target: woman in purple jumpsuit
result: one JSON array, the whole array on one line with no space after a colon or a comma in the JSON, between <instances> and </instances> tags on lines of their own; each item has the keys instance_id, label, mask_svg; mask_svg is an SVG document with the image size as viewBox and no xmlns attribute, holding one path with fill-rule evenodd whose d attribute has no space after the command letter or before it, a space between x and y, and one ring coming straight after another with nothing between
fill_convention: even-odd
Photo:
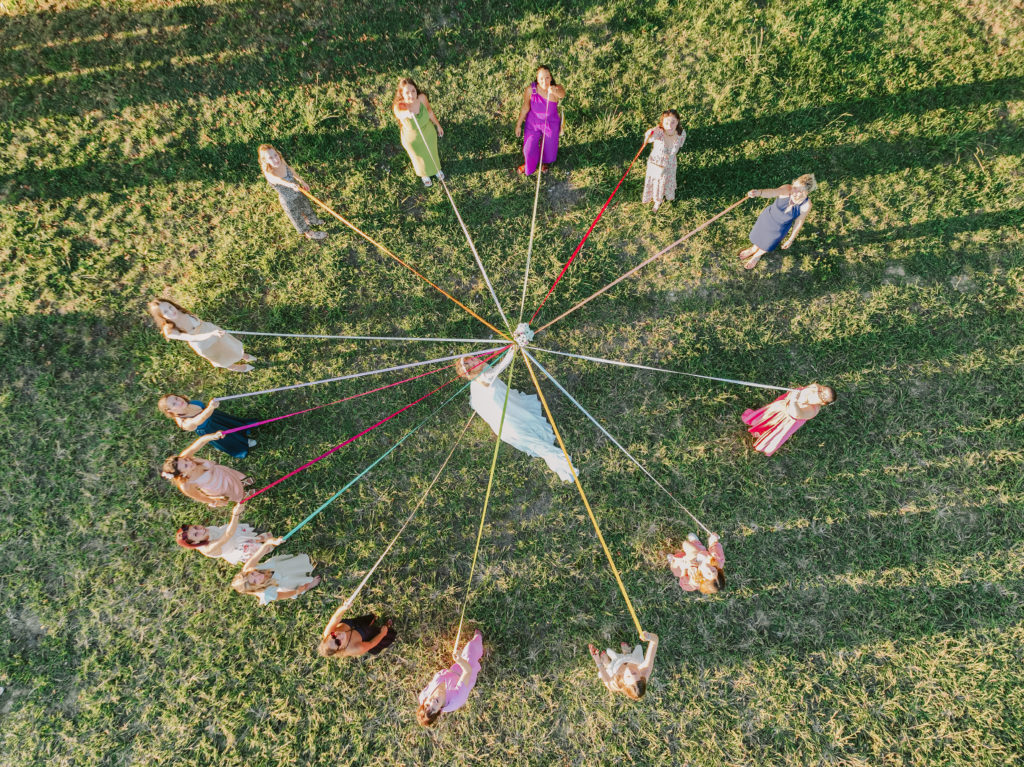
<instances>
[{"instance_id":1,"label":"woman in purple jumpsuit","mask_svg":"<svg viewBox=\"0 0 1024 767\"><path fill-rule=\"evenodd\" d=\"M547 66L542 66L537 70L535 82L525 89L522 106L515 131L517 137L523 135L523 126L525 120L525 131L523 149L525 162L518 167L518 172L529 175L535 172L542 160L542 172L547 170L548 166L556 161L562 122L557 104L566 96L565 88L555 83L550 70ZM543 141L543 158L541 158L541 145Z\"/></svg>"}]
</instances>

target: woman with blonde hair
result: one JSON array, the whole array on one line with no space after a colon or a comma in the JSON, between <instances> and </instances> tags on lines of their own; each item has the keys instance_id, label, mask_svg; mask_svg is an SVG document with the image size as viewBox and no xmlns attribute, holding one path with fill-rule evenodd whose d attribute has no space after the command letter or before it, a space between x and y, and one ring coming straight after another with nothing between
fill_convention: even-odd
<instances>
[{"instance_id":1,"label":"woman with blonde hair","mask_svg":"<svg viewBox=\"0 0 1024 767\"><path fill-rule=\"evenodd\" d=\"M250 372L253 368L251 364L242 364L255 361L254 357L245 353L241 342L218 326L210 322L201 320L169 299L160 298L150 301L147 305L147 310L166 339L186 341L195 352L214 366L236 372Z\"/></svg>"},{"instance_id":2,"label":"woman with blonde hair","mask_svg":"<svg viewBox=\"0 0 1024 767\"><path fill-rule=\"evenodd\" d=\"M261 144L258 149L259 164L266 180L278 194L281 206L297 232L312 240L321 241L327 237L327 232L314 230L313 227L321 226L324 222L315 215L308 198L300 190L310 191L309 184L298 175L287 163L277 149L269 144Z\"/></svg>"},{"instance_id":3,"label":"woman with blonde hair","mask_svg":"<svg viewBox=\"0 0 1024 767\"><path fill-rule=\"evenodd\" d=\"M600 679L610 692L619 692L633 700L638 700L644 696L649 678L652 672L659 641L658 636L650 632L644 632L644 640L649 642L646 658L639 643L631 651L628 644L621 643L621 653L609 649L600 653L593 644L587 645L590 653L597 666Z\"/></svg>"},{"instance_id":4,"label":"woman with blonde hair","mask_svg":"<svg viewBox=\"0 0 1024 767\"><path fill-rule=\"evenodd\" d=\"M185 431L193 432L200 436L215 432L244 427L249 422L238 419L219 410L220 401L213 398L207 406L201 400L188 400L176 394L165 394L158 400L158 409ZM257 444L255 439L249 438L247 430L233 433L210 443L212 447L236 458L246 458L249 449Z\"/></svg>"},{"instance_id":5,"label":"woman with blonde hair","mask_svg":"<svg viewBox=\"0 0 1024 767\"><path fill-rule=\"evenodd\" d=\"M403 78L399 81L393 101L392 111L401 128L400 138L418 176L426 187L431 187L433 183L430 176L435 176L442 181L446 178L440 168L437 139L445 133L432 109L426 93L420 90L412 78Z\"/></svg>"},{"instance_id":6,"label":"woman with blonde hair","mask_svg":"<svg viewBox=\"0 0 1024 767\"><path fill-rule=\"evenodd\" d=\"M809 420L815 417L823 406L835 402L836 396L833 388L813 383L805 387L785 393L769 404L756 410L747 409L741 416L750 433L755 436L754 449L768 456L772 455L799 429Z\"/></svg>"},{"instance_id":7,"label":"woman with blonde hair","mask_svg":"<svg viewBox=\"0 0 1024 767\"><path fill-rule=\"evenodd\" d=\"M262 557L282 543L284 538L273 538L265 542L232 580L232 588L239 593L256 596L261 605L266 605L273 601L287 599L293 599L318 585L321 581L321 576L312 576L313 565L308 555L278 555L261 563Z\"/></svg>"},{"instance_id":8,"label":"woman with blonde hair","mask_svg":"<svg viewBox=\"0 0 1024 767\"><path fill-rule=\"evenodd\" d=\"M751 189L746 195L751 198L760 197L771 197L777 199L763 209L749 235L751 246L740 251L739 256L746 269L752 269L766 252L772 251L777 247L788 249L801 229L811 208L809 194L817 188L817 183L813 174L803 174L792 182L773 189Z\"/></svg>"},{"instance_id":9,"label":"woman with blonde hair","mask_svg":"<svg viewBox=\"0 0 1024 767\"><path fill-rule=\"evenodd\" d=\"M188 497L206 504L212 508L240 502L245 496L245 487L253 481L241 472L205 459L194 457L195 453L204 446L224 436L221 432L201 436L179 454L168 458L164 463L161 472L162 477L172 482L178 490Z\"/></svg>"},{"instance_id":10,"label":"woman with blonde hair","mask_svg":"<svg viewBox=\"0 0 1024 767\"><path fill-rule=\"evenodd\" d=\"M224 527L197 525L182 525L175 535L177 544L184 548L197 550L206 557L222 559L234 565L243 565L257 553L263 543L273 537L268 533L259 533L250 525L241 521L241 516L244 510L245 504L240 502L235 505L228 524Z\"/></svg>"}]
</instances>

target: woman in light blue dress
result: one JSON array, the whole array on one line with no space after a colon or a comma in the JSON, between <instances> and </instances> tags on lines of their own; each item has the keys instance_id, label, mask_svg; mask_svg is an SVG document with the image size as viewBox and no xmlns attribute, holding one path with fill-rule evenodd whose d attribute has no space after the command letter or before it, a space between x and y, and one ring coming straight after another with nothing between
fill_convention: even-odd
<instances>
[{"instance_id":1,"label":"woman in light blue dress","mask_svg":"<svg viewBox=\"0 0 1024 767\"><path fill-rule=\"evenodd\" d=\"M766 252L772 251L777 247L788 249L801 229L807 216L811 209L809 194L817 188L817 183L813 174L804 174L792 182L774 189L752 189L747 193L747 197L772 197L777 199L763 209L750 233L751 246L738 253L746 269L752 269Z\"/></svg>"}]
</instances>

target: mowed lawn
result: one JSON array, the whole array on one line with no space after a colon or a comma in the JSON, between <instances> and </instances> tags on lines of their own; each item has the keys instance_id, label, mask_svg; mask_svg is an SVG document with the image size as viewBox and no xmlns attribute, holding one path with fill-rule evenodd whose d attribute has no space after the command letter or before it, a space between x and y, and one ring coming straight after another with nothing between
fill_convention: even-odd
<instances>
[{"instance_id":1,"label":"mowed lawn","mask_svg":"<svg viewBox=\"0 0 1024 767\"><path fill-rule=\"evenodd\" d=\"M1024 339L1024 11L1017 0L685 0L400 4L389 1L14 2L0 9L0 765L34 765L1012 765L1024 754L1024 521ZM769 391L536 354L549 371L725 543L728 587L713 598L682 593L664 560L695 525L547 382L544 390L644 626L663 640L647 696L638 704L605 693L585 648L637 638L575 487L561 484L540 462L502 446L467 615L489 650L468 705L426 731L414 719L417 692L451 656L495 439L477 419L417 517L352 610L394 617L399 642L373 661L324 661L314 649L322 624L365 573L430 481L471 411L463 394L281 549L311 554L326 581L301 599L265 607L228 589L232 568L174 545L176 526L226 518L178 494L159 475L159 464L190 441L155 409L164 391L207 399L454 354L468 345L247 338L260 363L249 376L213 369L181 344L163 341L144 312L146 299L163 294L228 329L269 332L490 338L486 327L335 221L323 245L297 238L258 170L256 146L273 142L323 199L493 323L500 320L442 189L421 187L400 144L389 106L399 76L414 75L446 128L439 149L453 192L506 312L518 318L535 187L513 171L522 158L512 129L523 88L543 61L568 91L560 160L542 180L526 312L536 306L663 109L678 108L690 136L679 157L677 200L654 215L640 201L644 170L641 159L539 318L546 322L754 188L778 186L807 171L819 177L812 215L794 245L746 273L735 256L764 201L752 201L537 338L543 347L774 385L832 384L839 398L770 459L753 451L739 414L776 396ZM268 483L433 389L437 375L259 429L259 445L244 462L205 452ZM251 502L247 519L280 535L290 529L441 404L437 395ZM225 402L239 417L274 417L400 379L392 374ZM516 363L514 387L534 389L523 363Z\"/></svg>"}]
</instances>

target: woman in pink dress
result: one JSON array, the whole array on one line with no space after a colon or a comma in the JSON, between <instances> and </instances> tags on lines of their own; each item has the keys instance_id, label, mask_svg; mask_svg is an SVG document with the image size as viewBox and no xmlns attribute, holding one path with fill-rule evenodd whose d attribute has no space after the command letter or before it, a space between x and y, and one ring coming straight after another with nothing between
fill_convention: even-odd
<instances>
[{"instance_id":1,"label":"woman in pink dress","mask_svg":"<svg viewBox=\"0 0 1024 767\"><path fill-rule=\"evenodd\" d=\"M754 449L768 456L773 454L808 420L816 416L822 406L834 402L836 396L833 388L814 383L805 387L782 395L771 403L757 410L745 410L741 418L748 427L748 431L755 436Z\"/></svg>"},{"instance_id":2,"label":"woman in pink dress","mask_svg":"<svg viewBox=\"0 0 1024 767\"><path fill-rule=\"evenodd\" d=\"M668 555L668 562L673 573L679 580L679 584L682 589L689 592L698 591L705 594L715 594L725 585L724 568L724 551L718 535L714 533L709 534L707 549L701 542L697 536L691 533L683 543L681 551Z\"/></svg>"},{"instance_id":3,"label":"woman in pink dress","mask_svg":"<svg viewBox=\"0 0 1024 767\"><path fill-rule=\"evenodd\" d=\"M542 161L541 172L546 171L549 165L556 162L562 122L558 104L567 95L564 87L555 83L549 67L542 66L537 69L535 81L525 89L520 114L516 124L515 133L517 137L524 136L523 151L525 162L516 169L520 174L533 175ZM543 157L541 157L541 146L543 140ZM522 132L525 121L525 136Z\"/></svg>"},{"instance_id":4,"label":"woman in pink dress","mask_svg":"<svg viewBox=\"0 0 1024 767\"><path fill-rule=\"evenodd\" d=\"M449 668L437 672L431 681L419 694L419 705L416 712L417 720L423 726L434 725L441 713L452 712L464 706L479 674L483 649L481 632L477 631L458 656L455 663Z\"/></svg>"},{"instance_id":5,"label":"woman in pink dress","mask_svg":"<svg viewBox=\"0 0 1024 767\"><path fill-rule=\"evenodd\" d=\"M166 459L162 467L161 476L170 481L186 496L206 504L212 508L240 502L245 496L245 486L252 483L252 479L241 472L209 460L194 457L195 453L202 447L212 441L224 438L220 431L200 437L179 454Z\"/></svg>"}]
</instances>

